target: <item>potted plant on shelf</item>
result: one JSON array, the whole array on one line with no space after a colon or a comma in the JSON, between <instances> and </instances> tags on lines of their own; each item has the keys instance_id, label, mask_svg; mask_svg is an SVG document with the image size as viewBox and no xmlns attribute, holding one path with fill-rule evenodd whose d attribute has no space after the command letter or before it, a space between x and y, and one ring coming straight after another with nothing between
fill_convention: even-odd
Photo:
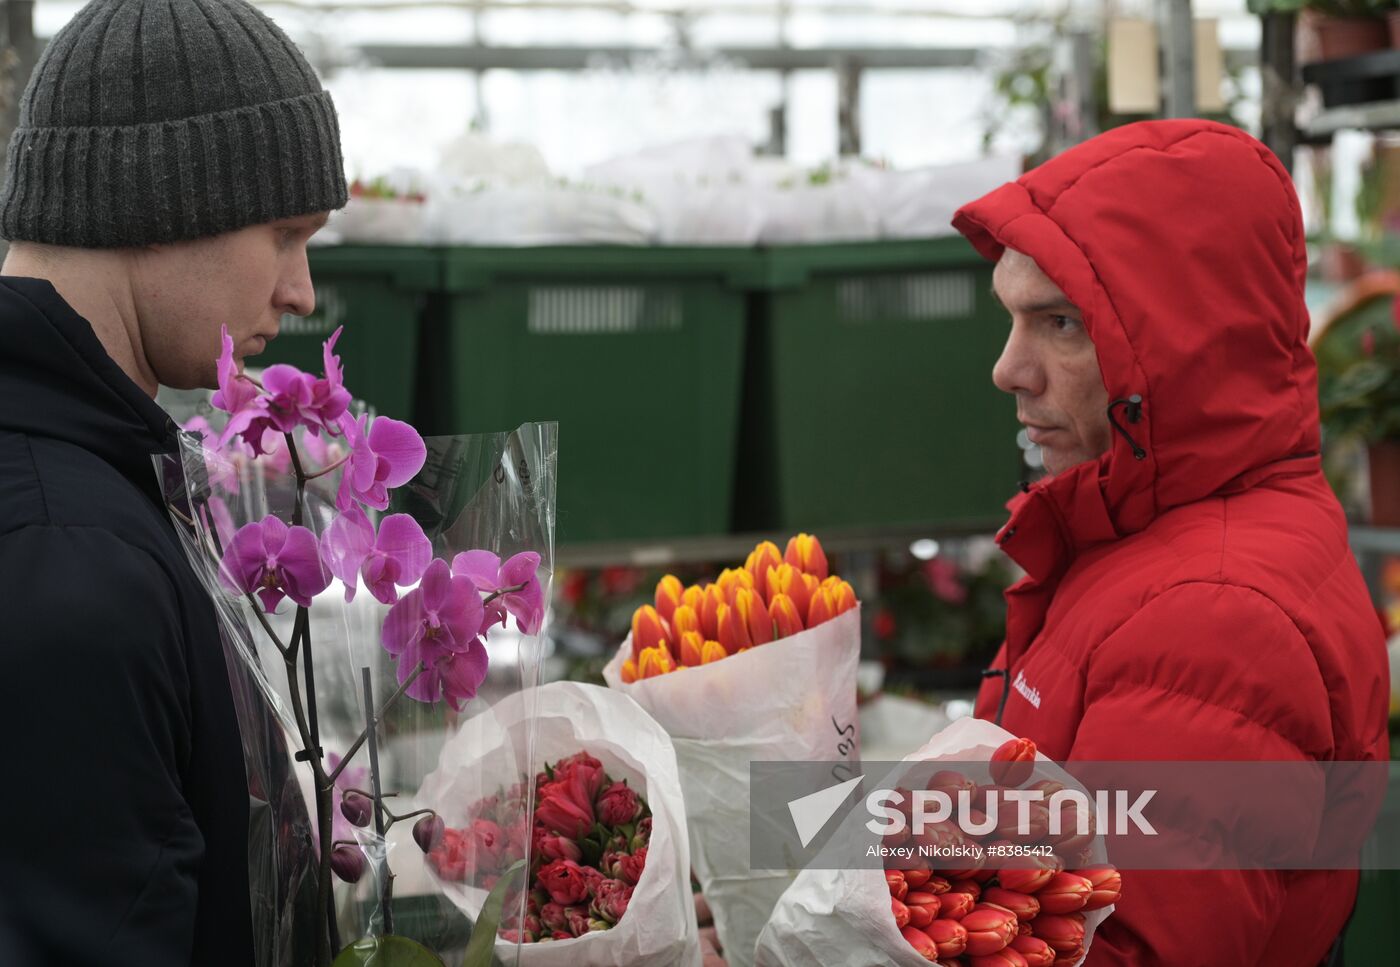
<instances>
[{"instance_id":1,"label":"potted plant on shelf","mask_svg":"<svg viewBox=\"0 0 1400 967\"><path fill-rule=\"evenodd\" d=\"M1353 283L1312 339L1319 369L1319 388L1324 450L1357 441L1366 447L1372 523L1379 526L1400 526L1400 324L1396 317L1396 296L1400 291L1400 272L1372 272Z\"/></svg>"},{"instance_id":2,"label":"potted plant on shelf","mask_svg":"<svg viewBox=\"0 0 1400 967\"><path fill-rule=\"evenodd\" d=\"M1387 27L1387 21L1400 5L1396 0L1249 0L1250 12L1262 15L1273 13L1299 13L1299 63L1337 60L1361 55L1392 46L1392 37L1400 35L1400 21Z\"/></svg>"}]
</instances>

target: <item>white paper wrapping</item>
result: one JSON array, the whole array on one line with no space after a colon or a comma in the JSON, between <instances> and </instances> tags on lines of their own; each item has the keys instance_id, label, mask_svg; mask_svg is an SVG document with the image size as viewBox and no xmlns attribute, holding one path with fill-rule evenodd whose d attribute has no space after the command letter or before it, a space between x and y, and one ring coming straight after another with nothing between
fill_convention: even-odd
<instances>
[{"instance_id":1,"label":"white paper wrapping","mask_svg":"<svg viewBox=\"0 0 1400 967\"><path fill-rule=\"evenodd\" d=\"M912 948L897 929L890 908L890 894L881 869L832 870L810 869L802 871L779 901L757 944L757 967L927 967L928 962ZM989 760L995 749L1016 736L989 722L968 717L953 722L903 761L943 761L966 762ZM1037 754L1037 776L1057 779L1074 788L1079 786L1047 757ZM1086 952L1096 928L1112 913L1112 906L1085 914L1085 948ZM1105 862L1106 854L1101 835L1092 844L1094 862Z\"/></svg>"},{"instance_id":2,"label":"white paper wrapping","mask_svg":"<svg viewBox=\"0 0 1400 967\"><path fill-rule=\"evenodd\" d=\"M779 898L792 882L794 871L753 871L750 864L750 761L859 760L859 734L855 685L860 646L860 611L858 607L814 628L715 662L628 684L621 682L621 666L632 650L630 636L603 672L608 685L633 698L670 733L676 749L689 824L692 863L712 912L725 958L730 967L750 967L755 943Z\"/></svg>"},{"instance_id":3,"label":"white paper wrapping","mask_svg":"<svg viewBox=\"0 0 1400 967\"><path fill-rule=\"evenodd\" d=\"M470 719L444 747L436 770L426 778L416 798L419 805L436 809L449 826L466 826L468 809L482 796L521 780L515 763L523 759L519 737L532 714L537 718L537 738L530 758L536 772L544 765L584 750L599 759L613 781L626 780L650 806L653 822L646 863L625 915L612 929L573 939L521 945L519 963L531 967L699 967L701 959L690 875L690 854L686 832L686 816L673 745L664 730L627 696L596 686L561 681L511 695L493 707L492 712ZM460 883L439 881L443 894L474 920L486 898L486 892ZM514 963L515 945L497 942L497 951L503 963Z\"/></svg>"}]
</instances>

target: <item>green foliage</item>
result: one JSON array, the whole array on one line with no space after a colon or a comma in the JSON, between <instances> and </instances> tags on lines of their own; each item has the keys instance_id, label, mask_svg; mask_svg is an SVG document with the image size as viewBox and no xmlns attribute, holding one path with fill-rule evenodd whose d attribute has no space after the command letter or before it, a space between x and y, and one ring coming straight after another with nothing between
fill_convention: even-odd
<instances>
[{"instance_id":1,"label":"green foliage","mask_svg":"<svg viewBox=\"0 0 1400 967\"><path fill-rule=\"evenodd\" d=\"M489 894L476 921L461 967L492 967L496 962L494 955L494 944L501 920L506 895L513 887L517 887L525 867L525 860L519 860L504 871L499 880Z\"/></svg>"},{"instance_id":2,"label":"green foliage","mask_svg":"<svg viewBox=\"0 0 1400 967\"><path fill-rule=\"evenodd\" d=\"M1400 332L1393 319L1393 299L1386 297L1367 301L1350 315L1333 323L1326 336L1316 348L1319 371L1319 397L1324 438L1328 440L1354 438L1369 443L1400 439Z\"/></svg>"},{"instance_id":3,"label":"green foliage","mask_svg":"<svg viewBox=\"0 0 1400 967\"><path fill-rule=\"evenodd\" d=\"M444 967L443 961L429 950L412 940L400 936L388 935L363 938L347 947L335 958L332 967Z\"/></svg>"}]
</instances>

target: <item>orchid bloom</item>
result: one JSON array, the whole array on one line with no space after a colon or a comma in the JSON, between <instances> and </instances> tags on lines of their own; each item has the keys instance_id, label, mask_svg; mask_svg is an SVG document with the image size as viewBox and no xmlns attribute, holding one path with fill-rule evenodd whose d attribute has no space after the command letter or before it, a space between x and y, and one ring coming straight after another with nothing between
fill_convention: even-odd
<instances>
[{"instance_id":1,"label":"orchid bloom","mask_svg":"<svg viewBox=\"0 0 1400 967\"><path fill-rule=\"evenodd\" d=\"M321 543L322 559L331 573L345 584L345 601L351 602L356 594L358 577L363 574L366 586L373 597L386 605L398 601L396 586L407 587L418 581L430 563L432 556L431 543L415 520L410 515L400 514L390 515L380 522L377 536L373 525L361 507L353 504L350 509L337 517L328 527Z\"/></svg>"},{"instance_id":2,"label":"orchid bloom","mask_svg":"<svg viewBox=\"0 0 1400 967\"><path fill-rule=\"evenodd\" d=\"M336 507L344 513L354 500L378 510L387 509L389 500L388 491L405 484L417 474L426 460L426 447L419 433L409 424L380 416L369 423L367 413L355 418L346 413L340 420L340 427L350 448L350 456L344 469L336 499Z\"/></svg>"},{"instance_id":3,"label":"orchid bloom","mask_svg":"<svg viewBox=\"0 0 1400 967\"><path fill-rule=\"evenodd\" d=\"M351 398L343 385L343 375L338 356L333 355L334 346L342 331L342 326L323 344L323 359L325 374L319 378L286 364L277 364L267 367L261 376L266 398L265 405L269 423L282 433L291 433L299 426L305 426L311 435L318 436L323 429L332 436L338 432L340 418L347 412Z\"/></svg>"},{"instance_id":4,"label":"orchid bloom","mask_svg":"<svg viewBox=\"0 0 1400 967\"><path fill-rule=\"evenodd\" d=\"M429 564L418 587L409 592L391 608L382 628L382 643L390 655L398 659L398 681L403 684L421 663L426 666L405 692L421 702L434 703L441 694L455 711L461 709L461 702L474 696L487 671L487 653L479 636L483 628L484 610L479 592L468 579L453 576L446 562L437 558Z\"/></svg>"},{"instance_id":5,"label":"orchid bloom","mask_svg":"<svg viewBox=\"0 0 1400 967\"><path fill-rule=\"evenodd\" d=\"M269 424L265 404L266 400L252 381L240 372L233 355L233 342L226 325L221 327L221 352L216 364L218 389L211 398L211 405L230 414L229 419L218 440L218 447L223 448L233 437L241 435L257 455L262 453L260 444L264 430Z\"/></svg>"},{"instance_id":6,"label":"orchid bloom","mask_svg":"<svg viewBox=\"0 0 1400 967\"><path fill-rule=\"evenodd\" d=\"M505 622L505 613L515 616L519 631L527 635L537 635L543 620L544 604L542 587L537 577L540 555L534 552L524 552L514 555L502 564L498 556L485 550L473 550L457 554L452 561L452 574L468 579L479 590L490 594L502 589L523 586L520 590L505 594L493 601L491 605L499 605L488 614L487 626Z\"/></svg>"},{"instance_id":7,"label":"orchid bloom","mask_svg":"<svg viewBox=\"0 0 1400 967\"><path fill-rule=\"evenodd\" d=\"M329 586L330 574L322 565L315 535L305 527L289 527L273 514L260 521L248 524L239 529L224 552L220 578L225 587L241 593L256 593L266 611L273 612L284 597L291 598L298 606L309 607L312 598Z\"/></svg>"}]
</instances>

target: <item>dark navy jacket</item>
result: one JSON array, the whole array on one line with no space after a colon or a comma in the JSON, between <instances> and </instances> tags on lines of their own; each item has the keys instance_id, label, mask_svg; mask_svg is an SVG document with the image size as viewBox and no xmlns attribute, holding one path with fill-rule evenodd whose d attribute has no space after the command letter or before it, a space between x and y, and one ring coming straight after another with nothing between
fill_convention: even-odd
<instances>
[{"instance_id":1,"label":"dark navy jacket","mask_svg":"<svg viewBox=\"0 0 1400 967\"><path fill-rule=\"evenodd\" d=\"M0 276L0 765L0 965L144 966L252 964L248 861L249 799L238 725L213 608L185 559L161 498L151 454L174 450L176 427L108 356L89 325L44 281Z\"/></svg>"}]
</instances>

